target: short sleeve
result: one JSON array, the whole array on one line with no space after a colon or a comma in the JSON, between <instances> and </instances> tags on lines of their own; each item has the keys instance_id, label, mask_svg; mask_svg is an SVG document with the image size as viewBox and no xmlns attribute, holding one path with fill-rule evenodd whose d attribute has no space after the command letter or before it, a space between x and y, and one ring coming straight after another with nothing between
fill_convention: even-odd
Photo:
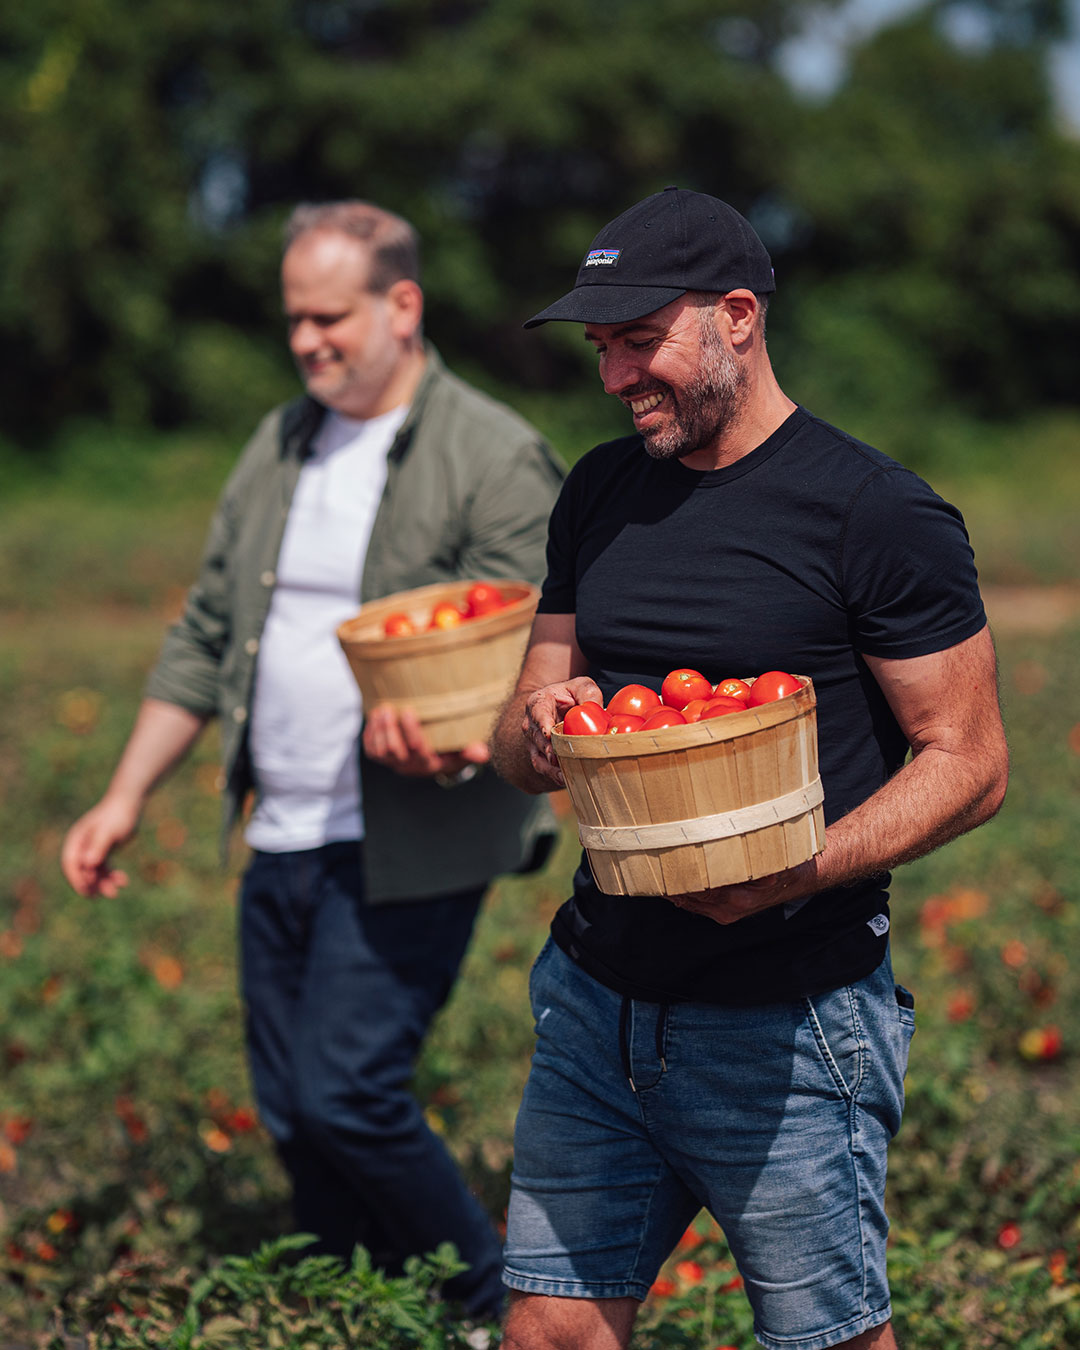
<instances>
[{"instance_id":1,"label":"short sleeve","mask_svg":"<svg viewBox=\"0 0 1080 1350\"><path fill-rule=\"evenodd\" d=\"M947 649L978 633L986 622L971 545L960 512L937 495L920 477L905 468L880 468L865 481L853 499L844 529L841 557L842 586L851 623L853 646L863 654L894 659L912 658Z\"/></svg>"}]
</instances>

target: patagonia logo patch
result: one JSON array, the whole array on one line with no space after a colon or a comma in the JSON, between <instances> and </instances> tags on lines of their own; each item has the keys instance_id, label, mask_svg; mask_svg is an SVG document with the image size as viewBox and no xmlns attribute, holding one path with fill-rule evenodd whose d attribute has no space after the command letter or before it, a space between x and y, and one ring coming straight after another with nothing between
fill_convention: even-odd
<instances>
[{"instance_id":1,"label":"patagonia logo patch","mask_svg":"<svg viewBox=\"0 0 1080 1350\"><path fill-rule=\"evenodd\" d=\"M621 249L595 249L588 252L583 264L587 268L600 267L612 267L616 266L621 253Z\"/></svg>"},{"instance_id":2,"label":"patagonia logo patch","mask_svg":"<svg viewBox=\"0 0 1080 1350\"><path fill-rule=\"evenodd\" d=\"M883 914L879 914L866 922L874 934L879 937L883 936L890 928L890 921L887 915Z\"/></svg>"}]
</instances>

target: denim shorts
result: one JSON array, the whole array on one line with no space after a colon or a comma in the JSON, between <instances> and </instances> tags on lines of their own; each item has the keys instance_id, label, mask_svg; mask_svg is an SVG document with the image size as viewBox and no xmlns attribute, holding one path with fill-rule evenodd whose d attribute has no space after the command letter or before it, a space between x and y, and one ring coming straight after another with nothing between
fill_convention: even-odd
<instances>
[{"instance_id":1,"label":"denim shorts","mask_svg":"<svg viewBox=\"0 0 1080 1350\"><path fill-rule=\"evenodd\" d=\"M528 1293L577 1298L645 1298L663 1262L702 1206L715 1217L731 1247L754 1312L756 1337L771 1350L826 1350L887 1321L891 1315L885 1257L887 1222L884 1209L887 1146L900 1124L908 1049L915 1024L911 996L894 984L888 956L870 977L822 995L747 1009L689 1002L666 1005L627 999L584 974L549 939L532 970L530 989L538 1039L517 1122L503 1279L510 1288Z\"/></svg>"}]
</instances>

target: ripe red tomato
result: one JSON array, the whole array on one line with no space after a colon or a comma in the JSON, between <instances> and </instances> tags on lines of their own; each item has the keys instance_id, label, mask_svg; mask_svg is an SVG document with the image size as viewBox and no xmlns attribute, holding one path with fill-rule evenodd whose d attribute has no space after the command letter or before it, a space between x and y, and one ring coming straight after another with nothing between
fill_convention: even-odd
<instances>
[{"instance_id":1,"label":"ripe red tomato","mask_svg":"<svg viewBox=\"0 0 1080 1350\"><path fill-rule=\"evenodd\" d=\"M484 582L479 582L471 586L465 597L465 606L468 618L474 618L497 611L505 606L505 602L502 592L494 585Z\"/></svg>"},{"instance_id":2,"label":"ripe red tomato","mask_svg":"<svg viewBox=\"0 0 1080 1350\"><path fill-rule=\"evenodd\" d=\"M630 684L619 689L608 702L607 709L610 714L625 713L644 717L661 705L661 698L654 690L639 684Z\"/></svg>"},{"instance_id":3,"label":"ripe red tomato","mask_svg":"<svg viewBox=\"0 0 1080 1350\"><path fill-rule=\"evenodd\" d=\"M611 716L607 729L607 734L628 733L642 728L645 718L631 714L621 714L617 713Z\"/></svg>"},{"instance_id":4,"label":"ripe red tomato","mask_svg":"<svg viewBox=\"0 0 1080 1350\"><path fill-rule=\"evenodd\" d=\"M713 692L712 684L699 672L693 669L681 668L668 673L661 685L661 697L665 706L681 710L692 700L709 698Z\"/></svg>"},{"instance_id":5,"label":"ripe red tomato","mask_svg":"<svg viewBox=\"0 0 1080 1350\"><path fill-rule=\"evenodd\" d=\"M429 630L453 628L461 624L465 619L465 615L461 608L449 601L443 601L435 605L429 624Z\"/></svg>"},{"instance_id":6,"label":"ripe red tomato","mask_svg":"<svg viewBox=\"0 0 1080 1350\"><path fill-rule=\"evenodd\" d=\"M796 692L802 688L801 682L791 675L780 671L769 671L757 677L753 683L747 706L754 707L780 699Z\"/></svg>"},{"instance_id":7,"label":"ripe red tomato","mask_svg":"<svg viewBox=\"0 0 1080 1350\"><path fill-rule=\"evenodd\" d=\"M698 720L705 720L709 718L746 710L746 705L741 699L724 696L717 696L708 702L702 711Z\"/></svg>"},{"instance_id":8,"label":"ripe red tomato","mask_svg":"<svg viewBox=\"0 0 1080 1350\"><path fill-rule=\"evenodd\" d=\"M602 734L607 731L610 720L608 714L600 704L594 701L587 701L581 704L572 706L564 716L562 730L565 735L591 735Z\"/></svg>"},{"instance_id":9,"label":"ripe red tomato","mask_svg":"<svg viewBox=\"0 0 1080 1350\"><path fill-rule=\"evenodd\" d=\"M692 700L681 710L687 722L690 723L698 721L704 708L711 699L711 698L700 698Z\"/></svg>"},{"instance_id":10,"label":"ripe red tomato","mask_svg":"<svg viewBox=\"0 0 1080 1350\"><path fill-rule=\"evenodd\" d=\"M751 687L747 682L735 677L731 677L720 681L716 686L714 692L716 696L724 696L738 698L746 703L750 695Z\"/></svg>"},{"instance_id":11,"label":"ripe red tomato","mask_svg":"<svg viewBox=\"0 0 1080 1350\"><path fill-rule=\"evenodd\" d=\"M667 727L686 724L686 719L682 712L674 708L661 706L646 717L640 730L647 731L661 729Z\"/></svg>"},{"instance_id":12,"label":"ripe red tomato","mask_svg":"<svg viewBox=\"0 0 1080 1350\"><path fill-rule=\"evenodd\" d=\"M388 637L401 637L415 634L416 628L408 615L402 612L394 612L387 616L383 623L384 635Z\"/></svg>"}]
</instances>

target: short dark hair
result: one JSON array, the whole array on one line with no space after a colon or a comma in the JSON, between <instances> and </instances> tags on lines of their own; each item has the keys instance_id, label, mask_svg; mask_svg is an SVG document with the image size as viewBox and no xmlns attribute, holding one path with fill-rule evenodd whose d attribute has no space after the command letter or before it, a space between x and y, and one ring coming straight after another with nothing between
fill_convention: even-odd
<instances>
[{"instance_id":1,"label":"short dark hair","mask_svg":"<svg viewBox=\"0 0 1080 1350\"><path fill-rule=\"evenodd\" d=\"M371 263L367 289L375 293L384 293L398 280L420 281L420 241L416 229L404 218L368 202L360 200L347 200L319 204L301 203L291 213L284 227L284 246L285 252L303 234L317 230L336 231L359 240L369 247Z\"/></svg>"}]
</instances>

